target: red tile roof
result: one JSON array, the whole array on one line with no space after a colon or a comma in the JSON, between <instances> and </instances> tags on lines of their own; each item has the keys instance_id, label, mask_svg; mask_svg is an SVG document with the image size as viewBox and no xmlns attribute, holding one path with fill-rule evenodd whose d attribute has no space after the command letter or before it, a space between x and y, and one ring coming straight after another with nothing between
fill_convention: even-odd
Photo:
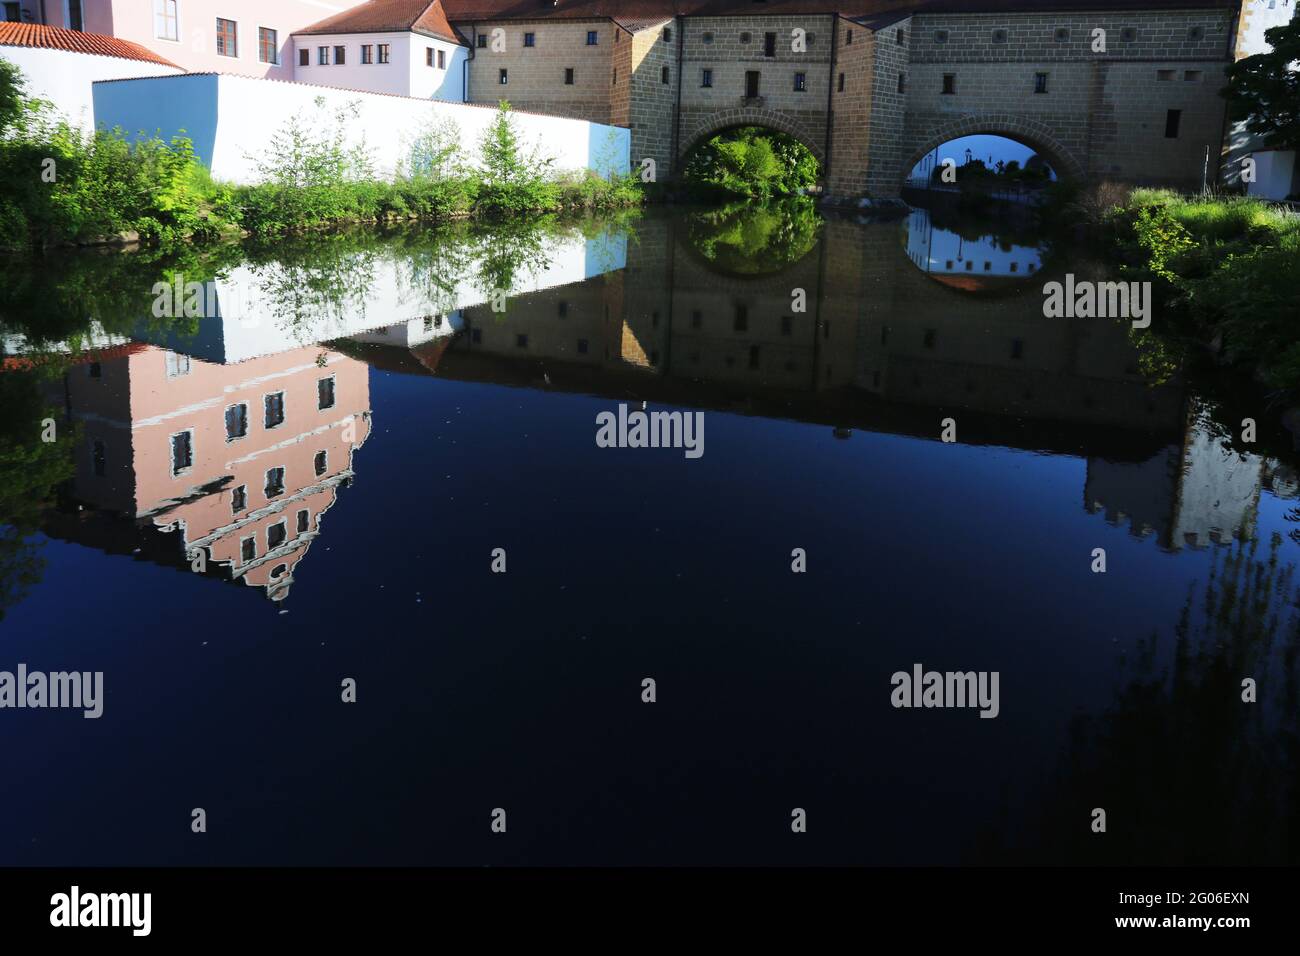
<instances>
[{"instance_id":1,"label":"red tile roof","mask_svg":"<svg viewBox=\"0 0 1300 956\"><path fill-rule=\"evenodd\" d=\"M368 0L363 3L304 28L294 31L294 35L406 32L414 32L458 43L464 43L452 27L444 10L442 0Z\"/></svg>"},{"instance_id":2,"label":"red tile roof","mask_svg":"<svg viewBox=\"0 0 1300 956\"><path fill-rule=\"evenodd\" d=\"M154 63L181 69L177 65L136 43L105 35L71 30L30 23L0 22L0 46L15 46L52 49Z\"/></svg>"}]
</instances>

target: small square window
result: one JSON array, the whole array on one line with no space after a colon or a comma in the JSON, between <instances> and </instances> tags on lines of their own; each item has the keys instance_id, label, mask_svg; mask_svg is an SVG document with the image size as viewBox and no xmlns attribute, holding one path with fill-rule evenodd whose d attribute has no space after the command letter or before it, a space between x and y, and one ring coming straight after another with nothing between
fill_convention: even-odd
<instances>
[{"instance_id":1,"label":"small square window","mask_svg":"<svg viewBox=\"0 0 1300 956\"><path fill-rule=\"evenodd\" d=\"M1035 72L1034 89L1034 94L1046 94L1048 91L1048 73L1044 72Z\"/></svg>"},{"instance_id":2,"label":"small square window","mask_svg":"<svg viewBox=\"0 0 1300 956\"><path fill-rule=\"evenodd\" d=\"M526 349L528 346L528 335L524 334L516 334L516 348Z\"/></svg>"},{"instance_id":3,"label":"small square window","mask_svg":"<svg viewBox=\"0 0 1300 956\"><path fill-rule=\"evenodd\" d=\"M193 464L193 431L184 431L171 436L171 475L177 476L188 472Z\"/></svg>"},{"instance_id":4,"label":"small square window","mask_svg":"<svg viewBox=\"0 0 1300 956\"><path fill-rule=\"evenodd\" d=\"M588 350L589 344L587 339L577 339L577 352L580 354L587 354Z\"/></svg>"},{"instance_id":5,"label":"small square window","mask_svg":"<svg viewBox=\"0 0 1300 956\"><path fill-rule=\"evenodd\" d=\"M276 497L284 493L284 484L285 470L282 466L266 470L265 477L265 485L264 489L265 495L268 499Z\"/></svg>"},{"instance_id":6,"label":"small square window","mask_svg":"<svg viewBox=\"0 0 1300 956\"><path fill-rule=\"evenodd\" d=\"M531 32L525 32L523 35L523 46L526 48L531 48L535 46L535 33Z\"/></svg>"},{"instance_id":7,"label":"small square window","mask_svg":"<svg viewBox=\"0 0 1300 956\"><path fill-rule=\"evenodd\" d=\"M345 65L346 61L346 51L344 46L340 45L336 45L334 48L334 65Z\"/></svg>"},{"instance_id":8,"label":"small square window","mask_svg":"<svg viewBox=\"0 0 1300 956\"><path fill-rule=\"evenodd\" d=\"M226 435L227 441L233 441L245 437L247 433L247 403L241 403L226 407L225 413Z\"/></svg>"},{"instance_id":9,"label":"small square window","mask_svg":"<svg viewBox=\"0 0 1300 956\"><path fill-rule=\"evenodd\" d=\"M586 39L586 45L591 46L598 45L598 31L593 30L587 32Z\"/></svg>"},{"instance_id":10,"label":"small square window","mask_svg":"<svg viewBox=\"0 0 1300 956\"><path fill-rule=\"evenodd\" d=\"M702 43L708 45L713 43L714 39L714 34L711 32L706 32L701 35Z\"/></svg>"},{"instance_id":11,"label":"small square window","mask_svg":"<svg viewBox=\"0 0 1300 956\"><path fill-rule=\"evenodd\" d=\"M934 35L934 42L937 44L946 44L949 38L949 34L947 30L937 30Z\"/></svg>"},{"instance_id":12,"label":"small square window","mask_svg":"<svg viewBox=\"0 0 1300 956\"><path fill-rule=\"evenodd\" d=\"M283 423L285 418L284 392L268 393L264 397L264 428L271 429L277 427Z\"/></svg>"},{"instance_id":13,"label":"small square window","mask_svg":"<svg viewBox=\"0 0 1300 956\"><path fill-rule=\"evenodd\" d=\"M1201 40L1205 34L1204 27L1200 26L1194 26L1188 29L1188 39L1195 42Z\"/></svg>"},{"instance_id":14,"label":"small square window","mask_svg":"<svg viewBox=\"0 0 1300 956\"><path fill-rule=\"evenodd\" d=\"M1008 40L1008 30L1000 28L992 31L992 42L999 45L1006 44Z\"/></svg>"},{"instance_id":15,"label":"small square window","mask_svg":"<svg viewBox=\"0 0 1300 956\"><path fill-rule=\"evenodd\" d=\"M476 48L483 49L487 48L487 42L488 38L486 34L478 34L476 38Z\"/></svg>"},{"instance_id":16,"label":"small square window","mask_svg":"<svg viewBox=\"0 0 1300 956\"><path fill-rule=\"evenodd\" d=\"M1202 71L1198 70L1185 70L1183 77L1184 81L1189 82L1200 82L1203 75Z\"/></svg>"},{"instance_id":17,"label":"small square window","mask_svg":"<svg viewBox=\"0 0 1300 956\"><path fill-rule=\"evenodd\" d=\"M191 362L188 355L172 352L168 352L165 357L166 375L169 379L189 375L191 370Z\"/></svg>"},{"instance_id":18,"label":"small square window","mask_svg":"<svg viewBox=\"0 0 1300 956\"><path fill-rule=\"evenodd\" d=\"M1054 39L1058 42L1067 42L1070 36L1070 32L1068 28L1057 28L1054 33Z\"/></svg>"},{"instance_id":19,"label":"small square window","mask_svg":"<svg viewBox=\"0 0 1300 956\"><path fill-rule=\"evenodd\" d=\"M1130 27L1123 27L1120 32L1120 38L1122 43L1131 43L1135 41L1137 37L1137 32L1136 28Z\"/></svg>"},{"instance_id":20,"label":"small square window","mask_svg":"<svg viewBox=\"0 0 1300 956\"><path fill-rule=\"evenodd\" d=\"M1156 77L1158 81L1171 81L1175 79L1177 74L1176 70L1168 69L1164 69L1160 70L1157 70L1157 75Z\"/></svg>"}]
</instances>

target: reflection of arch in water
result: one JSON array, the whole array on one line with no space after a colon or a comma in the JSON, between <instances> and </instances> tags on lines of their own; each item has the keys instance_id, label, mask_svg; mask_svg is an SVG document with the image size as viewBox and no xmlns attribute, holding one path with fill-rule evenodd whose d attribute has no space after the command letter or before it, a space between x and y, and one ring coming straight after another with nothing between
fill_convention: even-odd
<instances>
[{"instance_id":1,"label":"reflection of arch in water","mask_svg":"<svg viewBox=\"0 0 1300 956\"><path fill-rule=\"evenodd\" d=\"M914 166L926 156L953 140L975 135L998 136L1031 148L1041 156L1060 178L1083 179L1084 167L1057 138L1049 127L1032 120L1010 114L970 114L935 126L923 135L921 143L911 151L900 172L906 181Z\"/></svg>"},{"instance_id":2,"label":"reflection of arch in water","mask_svg":"<svg viewBox=\"0 0 1300 956\"><path fill-rule=\"evenodd\" d=\"M711 257L702 247L712 226L706 221L709 215L726 216L725 209L698 213L688 219L682 243L691 259L706 271L730 279L754 279L781 276L799 270L816 252L821 239L824 222L810 207L805 214L815 217L816 222L807 224L811 231L804 241L798 241L795 245L782 248L772 248L770 244L753 257L738 250L730 254L725 247ZM780 217L784 214L796 214L780 206L766 207L744 205L738 208L730 221L730 226L720 223L719 234L730 228L744 228L746 217L752 222L759 217ZM768 258L764 263L764 253Z\"/></svg>"},{"instance_id":3,"label":"reflection of arch in water","mask_svg":"<svg viewBox=\"0 0 1300 956\"><path fill-rule=\"evenodd\" d=\"M938 283L963 292L994 293L1021 288L1027 281L1036 280L1045 265L1040 249L1018 244L999 241L995 235L987 234L971 239L954 231L935 226L928 210L916 208L903 223L905 252L912 266Z\"/></svg>"}]
</instances>

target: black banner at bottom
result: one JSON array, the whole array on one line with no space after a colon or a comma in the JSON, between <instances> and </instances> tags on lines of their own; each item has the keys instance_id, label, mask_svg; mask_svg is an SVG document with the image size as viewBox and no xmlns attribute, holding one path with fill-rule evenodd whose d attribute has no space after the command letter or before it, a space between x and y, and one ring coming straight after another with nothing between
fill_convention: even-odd
<instances>
[{"instance_id":1,"label":"black banner at bottom","mask_svg":"<svg viewBox=\"0 0 1300 956\"><path fill-rule=\"evenodd\" d=\"M1096 937L1183 941L1196 937L1230 945L1246 939L1281 938L1294 931L1294 869L358 869L33 868L0 870L0 918L6 940L61 936L83 943L141 939L187 942L286 940L382 940L415 934L468 932L481 941L511 935L529 940L662 938L666 934L710 932L774 942L773 936L900 930L930 942L951 937L969 941Z\"/></svg>"}]
</instances>

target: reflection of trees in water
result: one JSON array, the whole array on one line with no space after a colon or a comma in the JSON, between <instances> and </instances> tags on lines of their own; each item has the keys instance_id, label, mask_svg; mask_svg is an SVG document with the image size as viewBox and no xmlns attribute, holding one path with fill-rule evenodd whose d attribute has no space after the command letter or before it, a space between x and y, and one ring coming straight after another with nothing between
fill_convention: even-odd
<instances>
[{"instance_id":1,"label":"reflection of trees in water","mask_svg":"<svg viewBox=\"0 0 1300 956\"><path fill-rule=\"evenodd\" d=\"M1275 534L1262 555L1257 540L1211 551L1211 573L1202 591L1194 583L1173 632L1172 648L1162 648L1158 634L1141 643L1129 666L1129 679L1105 714L1075 720L1056 776L1049 786L1040 820L1027 828L1013 820L1005 823L1008 835L1024 829L1023 848L1012 855L1047 863L1180 864L1300 863L1300 739L1296 734L1300 666L1295 565L1279 561L1282 536ZM1090 832L1091 810L1099 806L1107 811L1107 833ZM1258 703L1244 703L1242 679L1251 677L1258 683Z\"/></svg>"},{"instance_id":2,"label":"reflection of trees in water","mask_svg":"<svg viewBox=\"0 0 1300 956\"><path fill-rule=\"evenodd\" d=\"M353 310L364 316L370 286L374 283L375 266L379 256L374 242L357 233L333 233L266 246L250 246L247 267L254 277L259 304L267 307L279 325L286 328L312 327L322 316L342 322Z\"/></svg>"},{"instance_id":3,"label":"reflection of trees in water","mask_svg":"<svg viewBox=\"0 0 1300 956\"><path fill-rule=\"evenodd\" d=\"M801 198L763 205L737 203L718 208L692 212L687 218L687 239L695 250L705 259L729 274L756 275L775 272L802 259L816 244L823 221L811 199Z\"/></svg>"},{"instance_id":4,"label":"reflection of trees in water","mask_svg":"<svg viewBox=\"0 0 1300 956\"><path fill-rule=\"evenodd\" d=\"M45 562L33 537L39 527L41 513L59 484L72 477L74 470L72 454L78 439L77 430L64 422L56 409L48 406L41 396L39 385L43 372L0 372L0 448L0 621L4 618L6 609L17 604L40 579ZM42 438L45 418L56 419L56 441L47 443Z\"/></svg>"}]
</instances>

